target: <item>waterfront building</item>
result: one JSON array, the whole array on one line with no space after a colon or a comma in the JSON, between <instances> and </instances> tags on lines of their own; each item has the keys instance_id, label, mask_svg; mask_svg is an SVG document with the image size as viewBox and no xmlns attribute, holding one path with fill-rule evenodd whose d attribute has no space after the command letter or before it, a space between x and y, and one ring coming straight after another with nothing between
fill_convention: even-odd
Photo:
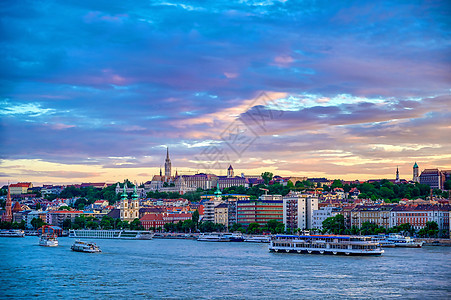
<instances>
[{"instance_id":1,"label":"waterfront building","mask_svg":"<svg viewBox=\"0 0 451 300\"><path fill-rule=\"evenodd\" d=\"M73 224L76 218L82 215L84 215L84 211L73 211L61 210L59 211L50 211L46 213L46 223L48 224L57 226L62 227L64 222L66 219L70 219Z\"/></svg>"},{"instance_id":2,"label":"waterfront building","mask_svg":"<svg viewBox=\"0 0 451 300\"><path fill-rule=\"evenodd\" d=\"M10 184L9 187L10 194L13 195L26 194L28 191L28 189L33 187L32 183L28 182L21 182L14 184Z\"/></svg>"},{"instance_id":3,"label":"waterfront building","mask_svg":"<svg viewBox=\"0 0 451 300\"><path fill-rule=\"evenodd\" d=\"M222 194L219 188L219 184L218 183L214 198L208 200L203 203L204 212L202 220L206 222L208 221L211 222L215 222L215 207L225 202L222 199Z\"/></svg>"},{"instance_id":4,"label":"waterfront building","mask_svg":"<svg viewBox=\"0 0 451 300\"><path fill-rule=\"evenodd\" d=\"M385 206L367 205L359 205L352 209L351 214L351 226L355 226L359 228L361 227L363 223L367 222L372 223L385 228L390 228L390 214L394 207L395 206L383 205Z\"/></svg>"},{"instance_id":5,"label":"waterfront building","mask_svg":"<svg viewBox=\"0 0 451 300\"><path fill-rule=\"evenodd\" d=\"M413 228L417 230L422 228L426 226L426 222L431 221L438 223L439 230L449 231L449 214L451 207L450 205L428 205L408 206L404 206L398 205L393 208L391 212L390 227L398 226L405 223L409 223Z\"/></svg>"},{"instance_id":6,"label":"waterfront building","mask_svg":"<svg viewBox=\"0 0 451 300\"><path fill-rule=\"evenodd\" d=\"M1 221L4 222L12 222L13 214L12 216L12 211L11 194L11 190L10 186L8 186L8 190L7 197L5 205L5 212L1 217Z\"/></svg>"},{"instance_id":7,"label":"waterfront building","mask_svg":"<svg viewBox=\"0 0 451 300\"><path fill-rule=\"evenodd\" d=\"M228 204L226 203L222 203L214 207L214 223L221 224L225 226L226 228L229 226L228 213Z\"/></svg>"},{"instance_id":8,"label":"waterfront building","mask_svg":"<svg viewBox=\"0 0 451 300\"><path fill-rule=\"evenodd\" d=\"M419 182L422 184L426 184L430 186L432 190L433 189L442 189L443 187L445 177L443 173L438 169L425 169L421 174L419 178Z\"/></svg>"},{"instance_id":9,"label":"waterfront building","mask_svg":"<svg viewBox=\"0 0 451 300\"><path fill-rule=\"evenodd\" d=\"M313 195L309 195L303 194L299 192L291 192L283 197L283 222L286 229L313 229L313 211L318 209L318 197Z\"/></svg>"},{"instance_id":10,"label":"waterfront building","mask_svg":"<svg viewBox=\"0 0 451 300\"><path fill-rule=\"evenodd\" d=\"M141 223L143 227L148 231L151 227L155 228L162 227L167 223L172 223L185 222L183 221L188 220L192 219L192 213L181 212L183 213L171 213L151 214L147 214L140 218Z\"/></svg>"},{"instance_id":11,"label":"waterfront building","mask_svg":"<svg viewBox=\"0 0 451 300\"><path fill-rule=\"evenodd\" d=\"M241 200L236 202L237 208L236 218L237 222L242 225L247 226L251 223L257 223L262 226L266 225L267 222L271 220L276 220L283 223L283 200L262 200L262 197L257 200ZM276 195L280 197L280 195Z\"/></svg>"},{"instance_id":12,"label":"waterfront building","mask_svg":"<svg viewBox=\"0 0 451 300\"><path fill-rule=\"evenodd\" d=\"M123 190L123 191L120 203L120 217L121 221L128 221L130 222L137 218L139 218L139 210L140 206L139 201L139 196L137 193L136 189L136 185L135 184L134 192L132 196L132 199L128 199L128 196L125 184Z\"/></svg>"},{"instance_id":13,"label":"waterfront building","mask_svg":"<svg viewBox=\"0 0 451 300\"><path fill-rule=\"evenodd\" d=\"M331 217L335 217L336 215L341 213L341 208L331 206L327 206L325 207L321 207L321 208L317 210L313 210L312 219L312 228L317 229L323 229L323 223L327 218Z\"/></svg>"}]
</instances>

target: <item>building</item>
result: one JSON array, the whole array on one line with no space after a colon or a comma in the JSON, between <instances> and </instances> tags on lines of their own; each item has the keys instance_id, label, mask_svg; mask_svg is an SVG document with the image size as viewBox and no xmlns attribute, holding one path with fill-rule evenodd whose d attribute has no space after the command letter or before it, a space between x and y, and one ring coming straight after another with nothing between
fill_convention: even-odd
<instances>
[{"instance_id":1,"label":"building","mask_svg":"<svg viewBox=\"0 0 451 300\"><path fill-rule=\"evenodd\" d=\"M291 192L283 198L283 222L286 229L313 229L313 211L318 209L318 197L312 195L308 195L297 192Z\"/></svg>"},{"instance_id":2,"label":"building","mask_svg":"<svg viewBox=\"0 0 451 300\"><path fill-rule=\"evenodd\" d=\"M9 185L10 194L13 195L26 194L28 191L28 189L33 187L32 183L28 182L20 182L18 183Z\"/></svg>"},{"instance_id":3,"label":"building","mask_svg":"<svg viewBox=\"0 0 451 300\"><path fill-rule=\"evenodd\" d=\"M84 211L72 211L62 210L60 211L51 211L46 214L46 223L52 225L63 227L63 224L66 219L70 219L73 224L76 218L82 215L84 215Z\"/></svg>"},{"instance_id":4,"label":"building","mask_svg":"<svg viewBox=\"0 0 451 300\"><path fill-rule=\"evenodd\" d=\"M126 186L124 184L123 192L120 203L120 217L121 221L127 221L131 222L135 219L139 219L139 207L140 209L139 201L139 197L136 190L136 184L135 187L134 192L132 196L132 199L128 199L128 195L126 190Z\"/></svg>"},{"instance_id":5,"label":"building","mask_svg":"<svg viewBox=\"0 0 451 300\"><path fill-rule=\"evenodd\" d=\"M409 223L413 228L417 230L422 228L426 226L426 222L432 221L437 223L439 230L449 231L449 214L451 207L448 205L428 205L408 206L404 206L398 205L391 210L390 227L398 226L405 223Z\"/></svg>"},{"instance_id":6,"label":"building","mask_svg":"<svg viewBox=\"0 0 451 300\"><path fill-rule=\"evenodd\" d=\"M445 177L443 173L438 169L427 169L423 170L419 178L419 183L428 185L433 189L442 189L443 187Z\"/></svg>"},{"instance_id":7,"label":"building","mask_svg":"<svg viewBox=\"0 0 451 300\"><path fill-rule=\"evenodd\" d=\"M312 216L312 228L317 229L323 229L323 223L326 219L330 217L334 217L341 212L341 208L329 206L325 207L323 207L318 210L314 210Z\"/></svg>"},{"instance_id":8,"label":"building","mask_svg":"<svg viewBox=\"0 0 451 300\"><path fill-rule=\"evenodd\" d=\"M165 227L163 226L167 223L175 223L182 222L186 220L190 220L192 219L192 215L193 214L184 212L182 213L168 213L148 214L144 215L140 220L143 227L147 230L154 228Z\"/></svg>"},{"instance_id":9,"label":"building","mask_svg":"<svg viewBox=\"0 0 451 300\"><path fill-rule=\"evenodd\" d=\"M385 206L369 205L359 205L352 209L351 214L351 226L355 226L359 228L361 227L363 223L367 222L372 223L385 228L390 228L390 218L391 212L395 206L383 205Z\"/></svg>"},{"instance_id":10,"label":"building","mask_svg":"<svg viewBox=\"0 0 451 300\"><path fill-rule=\"evenodd\" d=\"M219 189L223 190L223 189L235 186L244 186L245 188L249 187L249 185L246 179L242 177L237 176L233 177L223 176L218 176L217 179L217 183L219 187ZM233 174L233 169L232 172Z\"/></svg>"},{"instance_id":11,"label":"building","mask_svg":"<svg viewBox=\"0 0 451 300\"><path fill-rule=\"evenodd\" d=\"M222 199L222 194L220 190L218 184L215 194L214 198L209 199L209 200L204 202L203 204L204 210L202 221L209 222L215 222L215 207L225 202Z\"/></svg>"},{"instance_id":12,"label":"building","mask_svg":"<svg viewBox=\"0 0 451 300\"><path fill-rule=\"evenodd\" d=\"M245 226L247 226L251 223L257 223L262 226L266 225L268 221L272 220L276 220L283 223L283 200L262 200L261 198L257 200L242 200L236 202L237 208L236 219L238 224Z\"/></svg>"},{"instance_id":13,"label":"building","mask_svg":"<svg viewBox=\"0 0 451 300\"><path fill-rule=\"evenodd\" d=\"M228 204L226 203L222 203L214 207L214 223L221 224L225 226L226 228L229 226L228 213Z\"/></svg>"}]
</instances>

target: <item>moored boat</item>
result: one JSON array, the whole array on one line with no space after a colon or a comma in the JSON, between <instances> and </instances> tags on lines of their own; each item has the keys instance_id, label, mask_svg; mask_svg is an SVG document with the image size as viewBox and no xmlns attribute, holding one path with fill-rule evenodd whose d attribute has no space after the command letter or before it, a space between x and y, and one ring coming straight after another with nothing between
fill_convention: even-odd
<instances>
[{"instance_id":1,"label":"moored boat","mask_svg":"<svg viewBox=\"0 0 451 300\"><path fill-rule=\"evenodd\" d=\"M0 237L25 237L25 234L23 230L15 229L8 229L6 230L0 230Z\"/></svg>"},{"instance_id":2,"label":"moored boat","mask_svg":"<svg viewBox=\"0 0 451 300\"><path fill-rule=\"evenodd\" d=\"M58 246L58 243L57 236L52 234L42 234L40 237L39 241L39 245L42 246L50 247L54 247Z\"/></svg>"},{"instance_id":3,"label":"moored boat","mask_svg":"<svg viewBox=\"0 0 451 300\"><path fill-rule=\"evenodd\" d=\"M397 247L419 248L421 248L423 244L423 242L416 242L413 238L409 237L407 237L397 234L391 234L386 238L386 242L391 243L392 243Z\"/></svg>"},{"instance_id":4,"label":"moored boat","mask_svg":"<svg viewBox=\"0 0 451 300\"><path fill-rule=\"evenodd\" d=\"M244 238L241 233L226 233L222 235L227 238L228 238L230 242L243 242L244 240Z\"/></svg>"},{"instance_id":5,"label":"moored boat","mask_svg":"<svg viewBox=\"0 0 451 300\"><path fill-rule=\"evenodd\" d=\"M256 243L269 243L271 238L270 236L260 235L256 235L258 236L250 236L244 239L246 240L243 241L247 242Z\"/></svg>"},{"instance_id":6,"label":"moored boat","mask_svg":"<svg viewBox=\"0 0 451 300\"><path fill-rule=\"evenodd\" d=\"M123 239L144 240L149 240L153 238L153 233L148 231L126 230L75 230L71 229L69 232L69 237L74 238L85 238L108 239Z\"/></svg>"},{"instance_id":7,"label":"moored boat","mask_svg":"<svg viewBox=\"0 0 451 300\"><path fill-rule=\"evenodd\" d=\"M97 253L101 252L100 248L94 243L86 242L78 240L77 239L71 247L71 250L77 252L93 253Z\"/></svg>"},{"instance_id":8,"label":"moored boat","mask_svg":"<svg viewBox=\"0 0 451 300\"><path fill-rule=\"evenodd\" d=\"M220 233L211 233L205 234L207 233L203 233L198 237L197 241L217 242L228 242L230 241L229 237L226 236Z\"/></svg>"},{"instance_id":9,"label":"moored boat","mask_svg":"<svg viewBox=\"0 0 451 300\"><path fill-rule=\"evenodd\" d=\"M339 254L350 255L380 255L385 252L383 251L379 243L371 240L371 237L359 236L318 235L305 235L301 236L293 235L276 235L271 238L269 249L272 252L300 253L331 254L335 255Z\"/></svg>"}]
</instances>

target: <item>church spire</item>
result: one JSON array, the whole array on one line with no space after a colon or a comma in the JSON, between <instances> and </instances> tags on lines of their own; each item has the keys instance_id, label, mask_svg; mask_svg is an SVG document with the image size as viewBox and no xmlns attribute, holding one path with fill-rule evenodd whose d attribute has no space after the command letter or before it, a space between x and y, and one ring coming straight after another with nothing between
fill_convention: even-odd
<instances>
[{"instance_id":1,"label":"church spire","mask_svg":"<svg viewBox=\"0 0 451 300\"><path fill-rule=\"evenodd\" d=\"M167 156L165 162L165 177L167 178L171 177L171 162L169 156L169 151L167 146Z\"/></svg>"},{"instance_id":2,"label":"church spire","mask_svg":"<svg viewBox=\"0 0 451 300\"><path fill-rule=\"evenodd\" d=\"M397 165L396 176L396 182L399 182L399 170Z\"/></svg>"}]
</instances>

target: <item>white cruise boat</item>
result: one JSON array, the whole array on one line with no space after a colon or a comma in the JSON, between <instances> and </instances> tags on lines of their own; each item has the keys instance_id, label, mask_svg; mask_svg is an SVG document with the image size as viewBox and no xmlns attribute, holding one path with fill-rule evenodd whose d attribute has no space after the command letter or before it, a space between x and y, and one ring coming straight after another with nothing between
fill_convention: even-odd
<instances>
[{"instance_id":1,"label":"white cruise boat","mask_svg":"<svg viewBox=\"0 0 451 300\"><path fill-rule=\"evenodd\" d=\"M349 236L327 235L305 235L301 236L293 235L276 235L271 238L269 249L271 252L302 253L327 254L362 255L380 255L385 252L383 251L379 243L371 240L371 237L361 236Z\"/></svg>"},{"instance_id":2,"label":"white cruise boat","mask_svg":"<svg viewBox=\"0 0 451 300\"><path fill-rule=\"evenodd\" d=\"M71 247L71 249L72 251L89 253L97 253L101 252L101 251L98 246L94 243L86 242L78 240L77 239Z\"/></svg>"},{"instance_id":3,"label":"white cruise boat","mask_svg":"<svg viewBox=\"0 0 451 300\"><path fill-rule=\"evenodd\" d=\"M40 237L39 241L39 245L42 246L50 247L54 247L58 246L58 242L57 237L56 235L48 234L42 234Z\"/></svg>"},{"instance_id":4,"label":"white cruise boat","mask_svg":"<svg viewBox=\"0 0 451 300\"><path fill-rule=\"evenodd\" d=\"M385 240L386 243L391 243L395 245L397 247L419 248L421 248L423 244L423 242L415 242L415 240L414 239L410 237L406 237L398 234L390 234Z\"/></svg>"},{"instance_id":5,"label":"white cruise boat","mask_svg":"<svg viewBox=\"0 0 451 300\"><path fill-rule=\"evenodd\" d=\"M25 234L23 230L17 229L7 229L5 230L0 230L0 237L25 237Z\"/></svg>"},{"instance_id":6,"label":"white cruise boat","mask_svg":"<svg viewBox=\"0 0 451 300\"><path fill-rule=\"evenodd\" d=\"M271 237L270 236L258 235L256 236L250 236L244 239L246 240L243 241L247 242L256 243L269 243L271 239Z\"/></svg>"},{"instance_id":7,"label":"white cruise boat","mask_svg":"<svg viewBox=\"0 0 451 300\"><path fill-rule=\"evenodd\" d=\"M87 238L92 239L90 238L103 239L123 239L144 240L149 240L153 238L153 233L148 231L121 230L75 230L71 229L69 232L69 237L74 238Z\"/></svg>"},{"instance_id":8,"label":"white cruise boat","mask_svg":"<svg viewBox=\"0 0 451 300\"><path fill-rule=\"evenodd\" d=\"M230 238L220 233L203 233L198 237L197 241L217 242L229 242L230 240Z\"/></svg>"}]
</instances>

